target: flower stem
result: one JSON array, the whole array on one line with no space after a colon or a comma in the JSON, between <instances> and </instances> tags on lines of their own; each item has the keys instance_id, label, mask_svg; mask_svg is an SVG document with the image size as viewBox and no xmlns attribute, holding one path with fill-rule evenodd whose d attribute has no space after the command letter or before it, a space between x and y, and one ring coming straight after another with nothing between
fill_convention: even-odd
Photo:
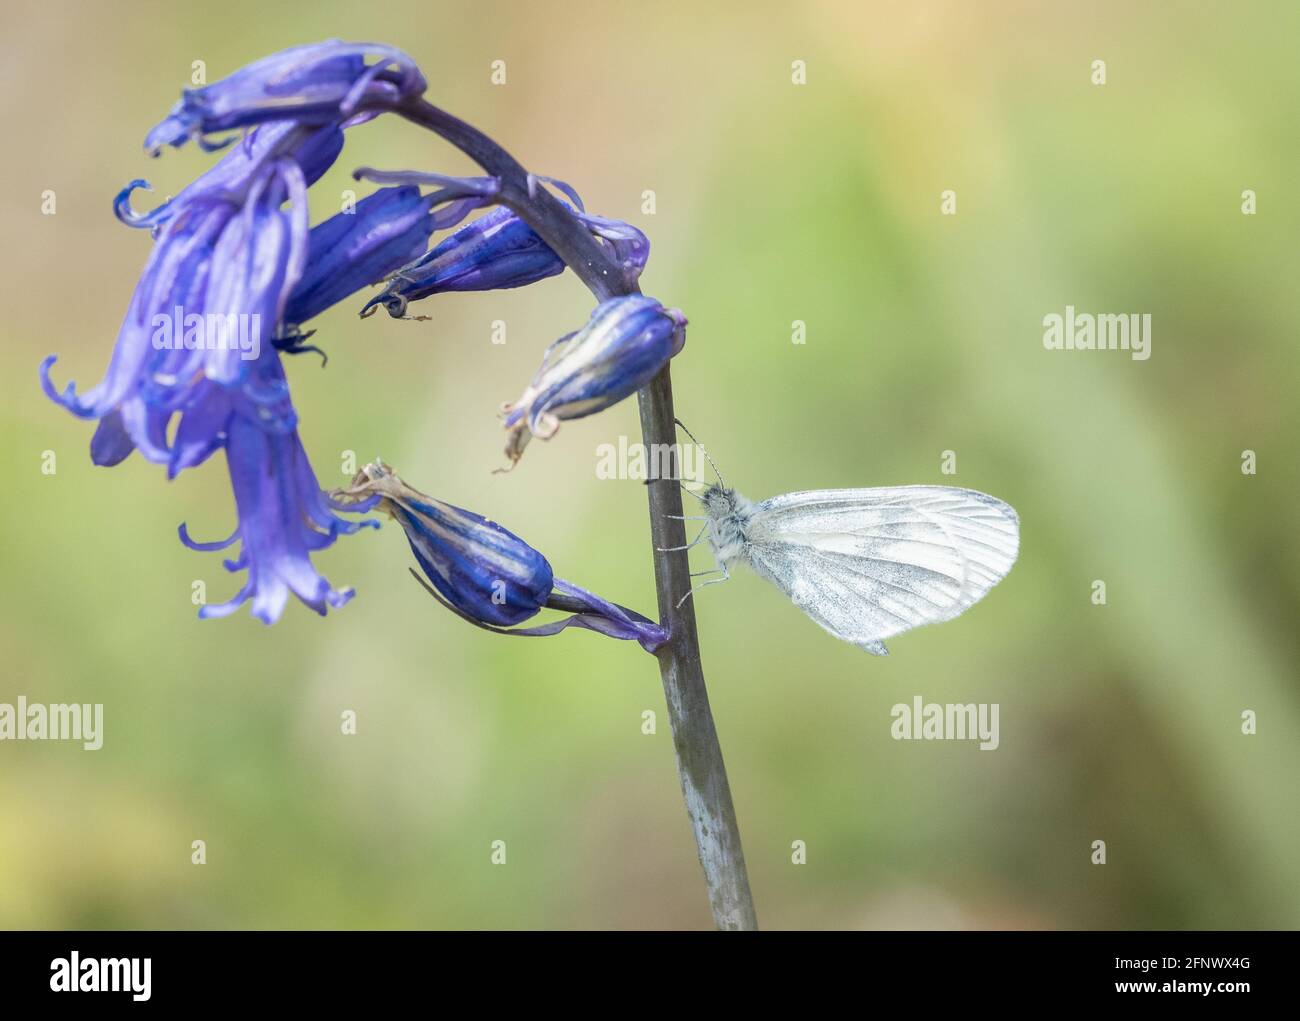
<instances>
[{"instance_id":1,"label":"flower stem","mask_svg":"<svg viewBox=\"0 0 1300 1021\"><path fill-rule=\"evenodd\" d=\"M690 573L680 487L672 477L648 482L650 519L660 623L669 629L669 641L658 653L685 804L691 821L717 927L726 930L755 930L757 926L736 815L703 674L694 610ZM667 365L638 395L644 445L649 450L672 449L674 476L678 475L676 460L676 426L670 372Z\"/></svg>"},{"instance_id":2,"label":"flower stem","mask_svg":"<svg viewBox=\"0 0 1300 1021\"><path fill-rule=\"evenodd\" d=\"M723 930L754 930L757 926L737 820L703 674L692 598L686 598L691 585L680 489L674 478L651 480L647 486L660 623L669 628L671 640L657 652L683 793L707 885L715 924ZM620 265L544 186L530 184L529 174L508 152L479 130L423 100L415 98L392 108L405 118L444 137L502 183L497 200L517 213L565 262L600 300L637 291L625 281ZM646 451L673 450L673 476L677 476L675 415L668 365L637 396Z\"/></svg>"}]
</instances>

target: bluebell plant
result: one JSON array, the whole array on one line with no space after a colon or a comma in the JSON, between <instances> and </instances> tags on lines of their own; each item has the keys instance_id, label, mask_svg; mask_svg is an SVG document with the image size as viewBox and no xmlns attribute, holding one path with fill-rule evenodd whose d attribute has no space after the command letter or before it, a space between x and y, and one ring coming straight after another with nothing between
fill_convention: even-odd
<instances>
[{"instance_id":1,"label":"bluebell plant","mask_svg":"<svg viewBox=\"0 0 1300 1021\"><path fill-rule=\"evenodd\" d=\"M386 512L402 527L427 590L443 606L482 629L513 636L542 636L577 627L639 644L660 662L688 804L717 921L723 927L749 927L753 916L735 817L704 687L691 607L680 599L688 583L679 489L665 479L648 485L660 623L555 576L546 557L498 523L412 489L379 461L366 467L347 488L325 492L308 458L288 384L285 356L309 350L307 323L371 285L384 284L358 311L406 316L411 305L443 292L519 288L572 270L598 301L586 325L551 345L530 385L502 411L512 465L532 436L551 437L562 420L593 414L638 392L647 445L674 443L669 363L683 348L686 319L638 290L650 243L636 226L587 213L576 191L559 180L529 173L492 139L425 100L426 78L409 54L388 45L331 40L274 53L208 86L188 90L144 140L149 155L193 141L207 152L224 151L211 168L153 210L134 209L131 198L148 183L134 179L113 200L119 221L149 231L153 242L101 382L85 392L52 381L53 354L40 365L41 385L51 399L79 418L97 421L89 452L95 465L116 466L136 451L174 477L224 451L237 522L226 539L199 542L181 525L180 540L194 550L213 552L239 545L225 567L246 577L231 599L200 609L201 618L224 617L246 604L267 625L279 619L291 595L322 615L353 597L318 573L312 557ZM485 171L479 178L360 168L353 175L376 190L312 227L306 193L337 162L350 130L386 113L433 132L463 151ZM529 624L546 609L566 616Z\"/></svg>"}]
</instances>

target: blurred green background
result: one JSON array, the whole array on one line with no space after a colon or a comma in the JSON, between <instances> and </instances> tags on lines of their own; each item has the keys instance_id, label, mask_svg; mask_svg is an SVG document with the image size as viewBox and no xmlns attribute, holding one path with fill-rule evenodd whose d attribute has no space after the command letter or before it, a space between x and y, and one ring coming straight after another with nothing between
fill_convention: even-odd
<instances>
[{"instance_id":1,"label":"blurred green background","mask_svg":"<svg viewBox=\"0 0 1300 1021\"><path fill-rule=\"evenodd\" d=\"M705 664L762 925L780 927L1293 927L1300 924L1297 465L1297 10L1294 4L1025 4L373 3L72 4L8 3L3 95L6 156L1 464L14 486L3 506L0 701L104 702L105 746L0 742L0 926L32 927L707 927L708 905L681 799L656 663L634 646L578 632L532 642L495 639L440 610L410 581L405 541L395 525L347 539L316 559L323 573L359 596L324 620L294 602L272 629L246 616L199 623L189 597L196 579L220 602L241 582L174 538L181 520L200 538L228 534L234 510L221 457L173 483L137 456L111 471L89 464L90 430L39 394L36 364L57 351L56 379L98 380L150 241L114 222L109 199L137 175L171 195L212 160L191 146L149 162L139 144L204 59L210 82L273 49L333 36L391 42L408 50L428 74L430 99L494 134L532 169L572 181L593 211L638 223L654 244L643 289L690 315L689 343L673 367L679 412L739 489L756 499L802 488L948 482L993 492L1021 512L1021 561L986 601L958 620L896 639L884 661L833 640L753 575L705 590L697 601ZM444 296L423 304L431 323L354 318L359 297L316 322L330 365L305 356L288 365L305 441L324 486L342 483L345 452L384 457L417 487L501 521L547 553L558 574L650 613L654 597L643 486L595 478L596 445L638 435L635 401L564 428L502 476L497 405L518 395L548 342L584 322L591 300L571 273L518 292ZM390 118L352 131L338 165L313 189L314 221L334 213L354 165L471 171L438 139ZM1001 748L890 740L890 706L923 698L1001 704ZM1153 358L1043 350L1042 316L1078 309L1153 314ZM958 215L939 215L942 190L957 191ZM1241 710L1258 713L1258 735L1240 734ZM1244 448L1258 451L1258 476L1240 472ZM1091 605L1092 580L1108 582L1108 605ZM340 735L341 712L358 713L358 735ZM1107 61L1107 85L1090 84L1092 60ZM956 451L958 475L940 475L942 451ZM807 61L807 85L791 84L791 61ZM643 710L659 713L658 734L641 734ZM1239 211L1246 188L1258 192L1258 215ZM194 839L207 841L207 865L190 864ZM807 842L807 865L791 864L791 841ZM507 841L508 865L488 861L496 839ZM1096 839L1107 841L1108 865L1089 863ZM506 61L507 85L490 84L492 61ZM44 190L57 192L57 215L40 214ZM794 319L807 322L807 344L790 343Z\"/></svg>"}]
</instances>

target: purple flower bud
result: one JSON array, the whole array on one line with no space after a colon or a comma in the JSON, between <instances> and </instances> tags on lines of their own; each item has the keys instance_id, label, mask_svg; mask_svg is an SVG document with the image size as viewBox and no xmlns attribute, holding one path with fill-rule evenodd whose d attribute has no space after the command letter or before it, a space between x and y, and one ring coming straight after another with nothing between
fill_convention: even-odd
<instances>
[{"instance_id":1,"label":"purple flower bud","mask_svg":"<svg viewBox=\"0 0 1300 1021\"><path fill-rule=\"evenodd\" d=\"M537 614L550 595L553 579L550 566L542 555L506 529L478 515L447 504L412 489L381 463L367 465L357 476L348 495L380 496L379 509L391 514L403 528L420 567L439 593L463 615L494 626L513 626Z\"/></svg>"},{"instance_id":2,"label":"purple flower bud","mask_svg":"<svg viewBox=\"0 0 1300 1021\"><path fill-rule=\"evenodd\" d=\"M404 268L389 283L387 287L361 310L364 317L379 303L396 319L405 315L409 303L439 293L454 291L475 291L523 287L564 271L564 261L515 212L500 206L452 234L413 264ZM623 268L627 284L636 284L648 258L649 243L644 234L632 225L571 210L598 239L607 244Z\"/></svg>"},{"instance_id":3,"label":"purple flower bud","mask_svg":"<svg viewBox=\"0 0 1300 1021\"><path fill-rule=\"evenodd\" d=\"M214 147L207 135L266 121L292 121L302 124L338 123L352 116L363 100L378 98L394 102L423 93L427 83L413 59L392 46L333 40L291 48L261 59L210 85L185 91L168 116L148 133L144 148L155 156L163 145L179 146L193 136L207 147Z\"/></svg>"},{"instance_id":4,"label":"purple flower bud","mask_svg":"<svg viewBox=\"0 0 1300 1021\"><path fill-rule=\"evenodd\" d=\"M560 420L580 418L608 408L646 385L684 345L686 318L678 309L665 309L657 300L637 294L602 301L584 328L557 341L546 350L541 368L518 400L501 408L509 435L506 452L513 466L532 436L548 440L558 428Z\"/></svg>"},{"instance_id":5,"label":"purple flower bud","mask_svg":"<svg viewBox=\"0 0 1300 1021\"><path fill-rule=\"evenodd\" d=\"M361 499L390 514L401 525L428 584L424 586L434 598L468 622L498 633L520 636L549 636L574 625L620 639L637 641L651 653L667 640L667 632L647 619L556 577L545 557L507 529L476 514L447 504L412 489L380 461L365 466L348 489L334 493L335 506L342 506L341 501ZM545 608L569 611L572 616L530 628L514 628Z\"/></svg>"},{"instance_id":6,"label":"purple flower bud","mask_svg":"<svg viewBox=\"0 0 1300 1021\"><path fill-rule=\"evenodd\" d=\"M421 197L418 187L404 186L381 189L358 202L353 210L339 213L311 229L306 270L289 298L284 317L286 324L302 324L364 287L380 281L424 252L437 221L429 213L436 196Z\"/></svg>"},{"instance_id":7,"label":"purple flower bud","mask_svg":"<svg viewBox=\"0 0 1300 1021\"><path fill-rule=\"evenodd\" d=\"M524 221L508 209L501 206L453 233L392 279L384 290L365 305L360 314L368 316L376 305L382 304L392 317L399 318L405 315L408 303L443 291L472 291L520 287L562 272L565 264Z\"/></svg>"}]
</instances>

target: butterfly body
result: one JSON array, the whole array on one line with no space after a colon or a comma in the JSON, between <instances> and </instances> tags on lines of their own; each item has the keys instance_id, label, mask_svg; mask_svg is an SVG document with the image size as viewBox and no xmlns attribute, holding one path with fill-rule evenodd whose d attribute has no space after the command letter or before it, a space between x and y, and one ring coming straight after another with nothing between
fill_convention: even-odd
<instances>
[{"instance_id":1,"label":"butterfly body","mask_svg":"<svg viewBox=\"0 0 1300 1021\"><path fill-rule=\"evenodd\" d=\"M707 513L710 546L726 580L729 566L742 562L778 587L805 613L831 634L876 655L887 655L883 640L915 627L954 618L981 598L1009 571L1019 551L1019 522L1015 511L1001 500L973 490L939 486L912 486L789 493L756 503L724 485L712 485L700 497Z\"/></svg>"},{"instance_id":2,"label":"butterfly body","mask_svg":"<svg viewBox=\"0 0 1300 1021\"><path fill-rule=\"evenodd\" d=\"M729 566L744 559L748 524L754 513L755 503L734 490L715 484L703 493L702 500L709 515L709 542L718 564Z\"/></svg>"}]
</instances>

